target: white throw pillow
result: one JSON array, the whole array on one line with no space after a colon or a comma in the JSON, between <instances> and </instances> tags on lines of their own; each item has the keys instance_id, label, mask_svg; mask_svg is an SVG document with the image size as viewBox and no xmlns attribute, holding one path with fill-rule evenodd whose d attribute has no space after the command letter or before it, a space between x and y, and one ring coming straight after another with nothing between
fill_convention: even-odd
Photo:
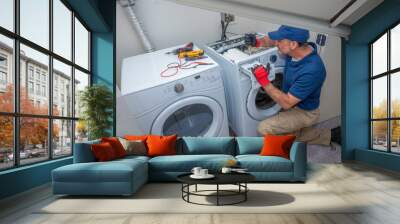
<instances>
[{"instance_id":1,"label":"white throw pillow","mask_svg":"<svg viewBox=\"0 0 400 224\"><path fill-rule=\"evenodd\" d=\"M141 140L129 140L122 138L118 138L121 143L123 147L126 151L127 155L137 155L146 156L147 154L147 149L144 142Z\"/></svg>"}]
</instances>

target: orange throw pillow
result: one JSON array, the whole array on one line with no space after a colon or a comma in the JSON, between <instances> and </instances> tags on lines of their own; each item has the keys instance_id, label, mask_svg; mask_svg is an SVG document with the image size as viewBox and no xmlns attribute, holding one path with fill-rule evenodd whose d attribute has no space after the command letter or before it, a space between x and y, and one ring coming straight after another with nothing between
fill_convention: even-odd
<instances>
[{"instance_id":1,"label":"orange throw pillow","mask_svg":"<svg viewBox=\"0 0 400 224\"><path fill-rule=\"evenodd\" d=\"M148 156L152 157L164 155L176 155L176 145L177 135L167 136L150 135L147 137L148 155Z\"/></svg>"},{"instance_id":2,"label":"orange throw pillow","mask_svg":"<svg viewBox=\"0 0 400 224\"><path fill-rule=\"evenodd\" d=\"M91 149L97 161L103 162L104 161L109 161L117 158L115 154L115 152L111 144L107 142L103 142L98 144L93 144L91 145Z\"/></svg>"},{"instance_id":3,"label":"orange throw pillow","mask_svg":"<svg viewBox=\"0 0 400 224\"><path fill-rule=\"evenodd\" d=\"M112 147L114 151L117 158L125 157L126 155L126 151L123 146L120 142L118 138L114 137L103 137L101 140L101 142L108 142Z\"/></svg>"},{"instance_id":4,"label":"orange throw pillow","mask_svg":"<svg viewBox=\"0 0 400 224\"><path fill-rule=\"evenodd\" d=\"M292 145L295 140L296 136L292 135L268 135L268 134L264 136L264 144L262 150L261 149L260 155L265 156L279 156L288 159L290 158L290 149Z\"/></svg>"}]
</instances>

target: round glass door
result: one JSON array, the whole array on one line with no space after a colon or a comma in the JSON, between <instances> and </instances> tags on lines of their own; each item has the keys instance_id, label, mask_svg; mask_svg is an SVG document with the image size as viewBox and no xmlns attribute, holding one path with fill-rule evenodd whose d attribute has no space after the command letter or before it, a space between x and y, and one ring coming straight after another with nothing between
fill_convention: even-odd
<instances>
[{"instance_id":1,"label":"round glass door","mask_svg":"<svg viewBox=\"0 0 400 224\"><path fill-rule=\"evenodd\" d=\"M165 109L157 118L154 122L152 128L152 134L169 135L177 134L179 136L217 136L221 127L224 116L221 106L214 100L210 98L201 96L194 96L176 102Z\"/></svg>"},{"instance_id":2,"label":"round glass door","mask_svg":"<svg viewBox=\"0 0 400 224\"><path fill-rule=\"evenodd\" d=\"M259 87L250 90L247 101L247 110L249 114L252 118L260 121L264 119L277 113L281 108L265 91L263 88L258 85ZM283 76L283 68L275 68L275 79L271 81L274 86L282 90Z\"/></svg>"}]
</instances>

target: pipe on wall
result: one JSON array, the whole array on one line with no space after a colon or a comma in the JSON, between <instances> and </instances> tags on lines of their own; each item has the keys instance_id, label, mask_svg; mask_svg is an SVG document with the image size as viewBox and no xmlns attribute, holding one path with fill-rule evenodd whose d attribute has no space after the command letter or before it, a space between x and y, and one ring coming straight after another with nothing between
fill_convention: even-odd
<instances>
[{"instance_id":1,"label":"pipe on wall","mask_svg":"<svg viewBox=\"0 0 400 224\"><path fill-rule=\"evenodd\" d=\"M128 1L123 0L119 0L119 4L123 7L128 15L128 17L134 29L137 33L144 47L146 52L150 52L154 51L154 48L149 39L146 32L144 30L142 24L136 15L133 8L136 2L136 0L126 0Z\"/></svg>"}]
</instances>

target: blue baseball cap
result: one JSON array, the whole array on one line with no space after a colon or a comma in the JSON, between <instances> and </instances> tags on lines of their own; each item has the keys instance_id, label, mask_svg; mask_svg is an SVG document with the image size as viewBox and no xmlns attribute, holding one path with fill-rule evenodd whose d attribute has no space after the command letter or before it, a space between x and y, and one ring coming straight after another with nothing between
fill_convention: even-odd
<instances>
[{"instance_id":1,"label":"blue baseball cap","mask_svg":"<svg viewBox=\"0 0 400 224\"><path fill-rule=\"evenodd\" d=\"M271 40L278 40L287 39L293 41L301 42L302 43L306 42L309 38L309 31L305 29L298 28L284 25L281 25L277 31L269 32L268 35Z\"/></svg>"}]
</instances>

